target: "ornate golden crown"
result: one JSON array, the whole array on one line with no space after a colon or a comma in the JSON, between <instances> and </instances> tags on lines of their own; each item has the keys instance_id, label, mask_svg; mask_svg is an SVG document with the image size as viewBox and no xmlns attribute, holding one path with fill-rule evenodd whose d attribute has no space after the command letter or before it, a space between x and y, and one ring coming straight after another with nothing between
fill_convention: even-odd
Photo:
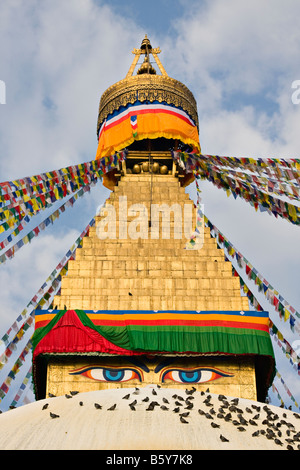
<instances>
[{"instance_id":1,"label":"ornate golden crown","mask_svg":"<svg viewBox=\"0 0 300 470\"><path fill-rule=\"evenodd\" d=\"M151 102L155 101L162 102L181 108L188 113L198 127L198 117L196 100L190 90L183 84L179 81L168 76L157 55L161 52L159 48L152 48L149 40L146 35L141 45L140 49L134 49L132 52L135 56L131 66L125 78L111 86L103 93L100 100L97 127L97 136L101 125L108 115L119 109L122 106L135 103L137 101L143 102L147 101ZM146 55L144 61L134 76L133 73L139 59L142 54ZM152 55L161 73L157 74L150 62L150 54Z\"/></svg>"}]
</instances>

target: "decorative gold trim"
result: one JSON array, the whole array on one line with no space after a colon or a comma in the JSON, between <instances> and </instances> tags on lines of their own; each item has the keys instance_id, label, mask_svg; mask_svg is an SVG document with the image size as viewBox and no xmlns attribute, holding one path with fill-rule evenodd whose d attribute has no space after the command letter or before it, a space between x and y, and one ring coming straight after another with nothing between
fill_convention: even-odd
<instances>
[{"instance_id":1,"label":"decorative gold trim","mask_svg":"<svg viewBox=\"0 0 300 470\"><path fill-rule=\"evenodd\" d=\"M129 77L122 80L109 87L103 94L100 101L97 128L97 136L101 125L108 115L119 109L122 106L135 103L137 101L145 102L144 101L154 102L153 101L165 102L181 108L188 113L198 127L198 117L196 100L188 88L180 82L168 76L144 74Z\"/></svg>"}]
</instances>

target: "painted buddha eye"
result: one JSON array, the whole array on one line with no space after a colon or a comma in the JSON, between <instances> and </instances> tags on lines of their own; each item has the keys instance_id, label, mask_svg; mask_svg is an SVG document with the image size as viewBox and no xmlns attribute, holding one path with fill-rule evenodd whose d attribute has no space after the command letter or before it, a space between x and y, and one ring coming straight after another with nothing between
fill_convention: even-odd
<instances>
[{"instance_id":1,"label":"painted buddha eye","mask_svg":"<svg viewBox=\"0 0 300 470\"><path fill-rule=\"evenodd\" d=\"M141 372L135 369L121 368L113 368L93 366L94 367L86 367L76 370L70 372L71 375L82 375L91 379L102 382L124 382L137 379L141 382L142 380L142 376Z\"/></svg>"},{"instance_id":2,"label":"painted buddha eye","mask_svg":"<svg viewBox=\"0 0 300 470\"><path fill-rule=\"evenodd\" d=\"M217 379L221 377L229 377L233 376L220 370L211 368L199 368L195 369L172 369L166 370L162 373L161 380L163 382L166 380L171 380L178 383L202 383L212 381Z\"/></svg>"}]
</instances>

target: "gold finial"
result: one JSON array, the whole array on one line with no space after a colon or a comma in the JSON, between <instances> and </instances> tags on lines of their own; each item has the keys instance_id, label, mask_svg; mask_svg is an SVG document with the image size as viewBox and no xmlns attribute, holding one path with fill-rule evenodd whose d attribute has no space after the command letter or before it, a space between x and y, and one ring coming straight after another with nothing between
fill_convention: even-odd
<instances>
[{"instance_id":1,"label":"gold finial","mask_svg":"<svg viewBox=\"0 0 300 470\"><path fill-rule=\"evenodd\" d=\"M141 45L141 49L142 51L144 50L148 51L152 49L152 47L150 41L147 36L147 34L145 34L145 38L143 40Z\"/></svg>"},{"instance_id":2,"label":"gold finial","mask_svg":"<svg viewBox=\"0 0 300 470\"><path fill-rule=\"evenodd\" d=\"M138 75L145 74L149 74L153 75L156 74L156 71L150 63L150 55L151 53L163 77L167 77L168 76L157 55L161 52L160 48L153 48L149 39L146 33L141 45L140 49L133 49L132 53L136 56L135 57L129 70L127 74L126 79L132 76L135 68L139 59L142 54L145 54L145 58L143 63L137 72Z\"/></svg>"},{"instance_id":3,"label":"gold finial","mask_svg":"<svg viewBox=\"0 0 300 470\"><path fill-rule=\"evenodd\" d=\"M143 63L137 72L138 75L146 73L151 74L156 74L156 70L153 67L150 62L150 54L152 50L152 47L150 41L147 36L146 34L145 37L142 42L140 50L145 54L145 58Z\"/></svg>"}]
</instances>

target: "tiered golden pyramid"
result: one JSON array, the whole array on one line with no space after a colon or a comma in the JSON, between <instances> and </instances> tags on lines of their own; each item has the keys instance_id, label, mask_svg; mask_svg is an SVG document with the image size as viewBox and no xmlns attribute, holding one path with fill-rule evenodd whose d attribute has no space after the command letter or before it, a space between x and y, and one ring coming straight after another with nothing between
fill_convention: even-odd
<instances>
[{"instance_id":1,"label":"tiered golden pyramid","mask_svg":"<svg viewBox=\"0 0 300 470\"><path fill-rule=\"evenodd\" d=\"M183 228L179 227L183 236L177 239L178 228L174 230L174 218L170 225L170 238L164 239L161 232L159 239L153 239L149 230L148 237L134 239L127 234L127 239L119 239L119 224L127 220L127 229L136 217L123 213L119 214L119 203L126 196L128 209L134 204L144 205L150 218L150 204L164 204L170 207L175 203L183 209L184 205L192 205L195 222L196 210L193 202L180 183L180 179L174 171L164 174L150 172L130 173L126 172L120 179L106 203L112 205L116 212L116 238L112 238L110 233L105 240L98 237L97 228L104 216L96 215L96 222L84 239L82 248L77 250L75 260L69 262L68 274L61 281L61 295L54 297L54 305L61 310L65 306L69 309L102 310L203 310L249 310L248 299L241 295L239 279L233 276L231 263L225 261L223 250L217 248L216 240L210 236L209 228L204 228L204 242L201 248L192 250L184 249L188 242ZM167 152L155 152L162 158Z\"/></svg>"}]
</instances>

